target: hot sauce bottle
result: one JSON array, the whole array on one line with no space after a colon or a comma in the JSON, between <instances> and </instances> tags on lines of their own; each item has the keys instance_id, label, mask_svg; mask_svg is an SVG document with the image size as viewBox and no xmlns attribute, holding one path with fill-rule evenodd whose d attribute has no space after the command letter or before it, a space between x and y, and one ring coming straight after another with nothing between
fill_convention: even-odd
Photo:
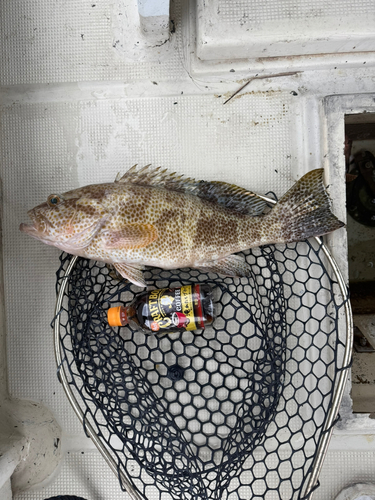
<instances>
[{"instance_id":1,"label":"hot sauce bottle","mask_svg":"<svg viewBox=\"0 0 375 500\"><path fill-rule=\"evenodd\" d=\"M168 288L158 289L141 293L128 305L113 307L108 310L107 317L110 326L123 326L127 324L151 334L176 332L185 330L190 331L204 329L206 325L211 324L214 318L213 292L208 284L194 284L176 288Z\"/></svg>"}]
</instances>

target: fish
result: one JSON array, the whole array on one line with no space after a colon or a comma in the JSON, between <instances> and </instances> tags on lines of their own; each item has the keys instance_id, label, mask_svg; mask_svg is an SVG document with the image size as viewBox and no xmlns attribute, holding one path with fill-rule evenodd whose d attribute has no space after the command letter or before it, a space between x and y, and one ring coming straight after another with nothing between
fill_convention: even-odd
<instances>
[{"instance_id":1,"label":"fish","mask_svg":"<svg viewBox=\"0 0 375 500\"><path fill-rule=\"evenodd\" d=\"M302 241L314 236L321 236L345 226L332 212L331 202L323 181L324 169L315 169L302 176L270 210L264 197L246 189L229 183L216 181L200 181L148 165L140 169L134 165L121 178L118 174L114 182L84 186L61 194L51 194L46 201L28 212L32 224L21 223L20 230L28 235L68 253L113 265L121 276L139 287L147 287L143 272L147 266L165 269L192 268L231 277L249 277L251 271L244 257L238 254L248 249L264 245Z\"/></svg>"}]
</instances>

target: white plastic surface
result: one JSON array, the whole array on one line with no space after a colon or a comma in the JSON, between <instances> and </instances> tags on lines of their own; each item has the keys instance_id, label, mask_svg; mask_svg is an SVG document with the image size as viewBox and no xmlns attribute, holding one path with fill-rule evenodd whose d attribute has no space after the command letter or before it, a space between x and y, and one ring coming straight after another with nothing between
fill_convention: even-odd
<instances>
[{"instance_id":1,"label":"white plastic surface","mask_svg":"<svg viewBox=\"0 0 375 500\"><path fill-rule=\"evenodd\" d=\"M272 190L279 196L305 171L325 165L336 214L345 219L344 189L343 118L345 113L362 111L375 105L373 54L350 54L337 65L332 55L313 63L326 69L308 71L311 58L297 64L305 66L301 73L284 77L254 81L235 98L223 104L246 80L256 66L264 72L267 63L240 61L231 72L231 61L222 61L214 67L195 58L201 49L194 41L196 14L193 4L177 1L171 5L171 19L177 29L162 46L153 45L142 36L137 3L129 0L99 1L68 0L64 2L3 0L1 19L1 146L4 199L3 228L9 389L12 396L38 401L50 408L63 431L62 442L64 459L50 479L31 490L17 495L15 500L40 500L60 494L74 494L92 500L113 500L129 498L120 489L116 479L84 434L57 380L50 325L55 304L55 272L59 266L58 251L19 233L18 224L27 221L27 210L46 199L53 192L61 192L84 184L110 181L135 163L159 165L198 178L228 181L262 193ZM331 500L346 486L355 482L375 482L375 426L366 416L353 418L348 389L341 413L343 421L333 439L314 499ZM253 26L258 37L275 22L283 29L286 3L241 1L235 2L201 2L198 10L200 27L215 23L217 12L211 12L211 7L220 3L227 27L218 38L218 24L205 56L233 54L237 58L255 54L256 48L236 16L240 10L254 13ZM346 2L340 9L319 17L319 30L328 18L331 33L343 33L351 44L361 22L364 35L362 48L372 49L374 1ZM292 27L299 23L307 34L316 17L304 15L308 4L302 2L298 11L290 1ZM329 241L342 269L346 272L345 230L340 230ZM294 61L287 59L273 63L283 72L289 72ZM315 2L322 9L338 8L338 2ZM230 35L231 30L239 35L234 53ZM343 21L350 18L351 28ZM361 93L360 99L349 96Z\"/></svg>"},{"instance_id":2,"label":"white plastic surface","mask_svg":"<svg viewBox=\"0 0 375 500\"><path fill-rule=\"evenodd\" d=\"M137 2L132 0L100 1L67 0L63 2L51 2L44 0L35 0L31 2L20 0L7 0L2 3L0 39L2 48L0 56L1 74L0 83L4 85L52 83L59 82L115 81L128 82L139 80L175 80L182 77L184 73L177 48L177 35L172 35L168 46L162 48L149 42L142 36ZM172 12L172 16L178 16L178 5Z\"/></svg>"},{"instance_id":3,"label":"white plastic surface","mask_svg":"<svg viewBox=\"0 0 375 500\"><path fill-rule=\"evenodd\" d=\"M338 53L371 51L375 49L375 34L374 30L375 12L373 0L331 0L327 2L323 0L273 0L261 2L254 0L213 0L209 1L199 0L197 20L197 53L200 60L218 60L249 59L306 55L319 55L329 53Z\"/></svg>"}]
</instances>

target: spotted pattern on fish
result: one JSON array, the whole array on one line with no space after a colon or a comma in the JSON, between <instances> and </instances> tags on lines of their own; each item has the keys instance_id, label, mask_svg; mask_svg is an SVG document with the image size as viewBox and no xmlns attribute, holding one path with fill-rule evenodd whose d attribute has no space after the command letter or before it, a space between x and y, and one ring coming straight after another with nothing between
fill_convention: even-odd
<instances>
[{"instance_id":1,"label":"spotted pattern on fish","mask_svg":"<svg viewBox=\"0 0 375 500\"><path fill-rule=\"evenodd\" d=\"M289 190L269 213L263 213L266 203L254 193L227 183L199 181L169 174L165 170L145 168L138 171L134 167L117 182L82 187L60 195L51 195L46 202L29 211L32 225L21 224L20 229L35 238L73 254L118 265L117 270L124 276L140 286L146 286L141 272L145 265L170 269L188 267L211 270L228 275L243 276L248 275L248 266L242 258L232 255L246 249L265 244L296 241L323 234L334 230L344 225L332 214L330 201L323 184L323 170L319 169L308 173Z\"/></svg>"}]
</instances>

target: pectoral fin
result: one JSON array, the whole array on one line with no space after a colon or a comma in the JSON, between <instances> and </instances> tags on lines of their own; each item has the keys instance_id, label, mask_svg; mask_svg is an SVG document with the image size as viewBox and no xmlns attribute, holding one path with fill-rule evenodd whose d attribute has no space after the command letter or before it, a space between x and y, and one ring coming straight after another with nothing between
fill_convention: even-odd
<instances>
[{"instance_id":1,"label":"pectoral fin","mask_svg":"<svg viewBox=\"0 0 375 500\"><path fill-rule=\"evenodd\" d=\"M102 237L104 249L123 249L127 250L143 248L147 246L155 240L156 240L158 235L155 227L151 224L138 224L130 224L124 225L119 231L108 231L104 233Z\"/></svg>"},{"instance_id":2,"label":"pectoral fin","mask_svg":"<svg viewBox=\"0 0 375 500\"><path fill-rule=\"evenodd\" d=\"M249 277L251 274L250 268L246 261L242 256L236 255L230 255L220 259L197 264L198 269L204 272L211 272L227 276L240 277Z\"/></svg>"},{"instance_id":3,"label":"pectoral fin","mask_svg":"<svg viewBox=\"0 0 375 500\"><path fill-rule=\"evenodd\" d=\"M140 287L147 287L147 285L142 272L143 266L135 266L125 263L113 263L114 267L121 276L131 282Z\"/></svg>"}]
</instances>

